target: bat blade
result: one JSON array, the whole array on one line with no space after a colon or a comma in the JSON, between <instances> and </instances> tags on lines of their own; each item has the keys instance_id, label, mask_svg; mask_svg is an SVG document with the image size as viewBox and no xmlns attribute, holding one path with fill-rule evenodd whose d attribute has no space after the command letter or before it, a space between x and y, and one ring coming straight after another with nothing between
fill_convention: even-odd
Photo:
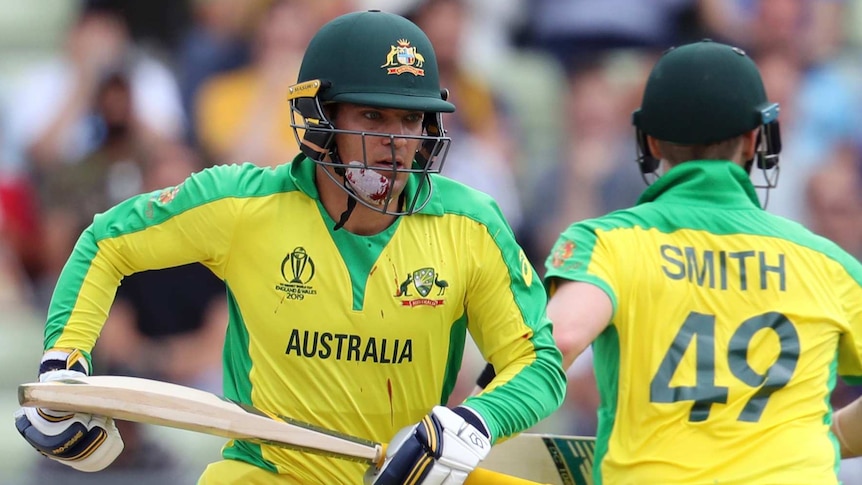
<instances>
[{"instance_id":1,"label":"bat blade","mask_svg":"<svg viewBox=\"0 0 862 485\"><path fill-rule=\"evenodd\" d=\"M107 416L117 419L176 428L235 439L261 443L379 465L385 456L385 445L329 430L281 416L275 416L255 408L220 397L205 391L149 379L119 376L91 376L44 383L29 383L18 385L19 404L26 407L39 407L62 411L86 413ZM465 485L539 485L535 482L483 468L474 470L467 478Z\"/></svg>"},{"instance_id":2,"label":"bat blade","mask_svg":"<svg viewBox=\"0 0 862 485\"><path fill-rule=\"evenodd\" d=\"M342 434L280 416L271 415L250 406L237 403L204 391L154 380L120 376L91 376L46 383L28 383L18 386L19 402L22 406L47 408L59 411L79 412L107 416L117 419L170 427L248 441L319 453L362 462L376 462L382 457L383 449L381 444Z\"/></svg>"},{"instance_id":3,"label":"bat blade","mask_svg":"<svg viewBox=\"0 0 862 485\"><path fill-rule=\"evenodd\" d=\"M593 485L592 470L594 455L595 437L523 433L494 446L489 455L482 463L483 467L502 473L516 476L526 479L551 485Z\"/></svg>"}]
</instances>

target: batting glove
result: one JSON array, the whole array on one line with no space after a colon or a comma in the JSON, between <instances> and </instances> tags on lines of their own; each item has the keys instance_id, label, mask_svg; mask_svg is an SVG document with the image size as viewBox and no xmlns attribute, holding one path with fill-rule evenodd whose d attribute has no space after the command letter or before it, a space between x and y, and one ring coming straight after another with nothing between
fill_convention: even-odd
<instances>
[{"instance_id":1,"label":"batting glove","mask_svg":"<svg viewBox=\"0 0 862 485\"><path fill-rule=\"evenodd\" d=\"M381 467L372 466L365 475L365 485L401 485L405 484L426 485L462 485L467 477L488 454L491 447L487 428L479 415L467 407L458 407L453 410L442 406L436 406L419 424L410 426L399 431L390 442L385 461Z\"/></svg>"},{"instance_id":2,"label":"batting glove","mask_svg":"<svg viewBox=\"0 0 862 485\"><path fill-rule=\"evenodd\" d=\"M125 447L112 418L81 413L71 413L29 407L22 408L14 413L16 427L25 440L44 456L84 472L94 472L104 469L114 461ZM77 351L70 352L51 350L44 355L40 369L39 382L48 382L87 376L89 367L85 358Z\"/></svg>"}]
</instances>

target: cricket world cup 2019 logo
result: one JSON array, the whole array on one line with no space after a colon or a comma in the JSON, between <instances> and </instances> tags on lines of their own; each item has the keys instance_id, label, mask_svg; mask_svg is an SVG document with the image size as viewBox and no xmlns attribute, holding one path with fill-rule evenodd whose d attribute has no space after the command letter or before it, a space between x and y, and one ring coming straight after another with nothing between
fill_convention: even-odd
<instances>
[{"instance_id":1,"label":"cricket world cup 2019 logo","mask_svg":"<svg viewBox=\"0 0 862 485\"><path fill-rule=\"evenodd\" d=\"M437 293L433 296L442 297L449 285L447 281L440 279L434 268L430 267L425 267L406 274L406 278L401 281L396 270L395 282L397 287L395 298L401 298L402 305L413 307L423 305L435 307L443 304L445 300L441 299L427 298L435 288ZM416 292L411 295L411 290ZM410 298L414 296L419 298Z\"/></svg>"},{"instance_id":2,"label":"cricket world cup 2019 logo","mask_svg":"<svg viewBox=\"0 0 862 485\"><path fill-rule=\"evenodd\" d=\"M399 75L406 72L413 74L415 76L424 76L424 70L422 67L425 61L423 55L418 52L415 46L411 46L409 40L404 39L400 39L395 43L398 45L391 45L390 50L386 57L386 63L379 67L387 68L387 75Z\"/></svg>"},{"instance_id":3,"label":"cricket world cup 2019 logo","mask_svg":"<svg viewBox=\"0 0 862 485\"><path fill-rule=\"evenodd\" d=\"M317 294L313 287L308 284L313 278L315 274L315 266L314 262L303 247L296 247L294 250L286 255L281 264L281 274L285 282L276 285L276 290L280 291L285 293L285 299L302 300L307 296Z\"/></svg>"}]
</instances>

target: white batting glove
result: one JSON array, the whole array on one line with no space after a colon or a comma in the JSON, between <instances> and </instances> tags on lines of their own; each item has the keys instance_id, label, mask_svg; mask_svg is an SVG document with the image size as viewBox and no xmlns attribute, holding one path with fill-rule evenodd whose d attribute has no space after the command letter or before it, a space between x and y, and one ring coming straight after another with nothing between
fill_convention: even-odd
<instances>
[{"instance_id":1,"label":"white batting glove","mask_svg":"<svg viewBox=\"0 0 862 485\"><path fill-rule=\"evenodd\" d=\"M70 413L38 408L21 408L14 413L16 427L25 440L38 451L49 458L84 472L94 472L104 469L114 461L124 448L124 444L112 419L106 417L80 413ZM88 369L86 361L78 352L49 351L43 358L39 382L48 382L85 376ZM45 368L50 368L62 361L67 368L43 371Z\"/></svg>"},{"instance_id":2,"label":"white batting glove","mask_svg":"<svg viewBox=\"0 0 862 485\"><path fill-rule=\"evenodd\" d=\"M487 429L479 415L467 407L459 407L457 412L442 406L436 406L419 424L410 426L399 431L393 438L389 445L384 463L379 470L373 465L365 475L365 485L402 485L407 483L417 485L462 485L467 477L488 454L491 446ZM468 416L476 426L468 422L463 416Z\"/></svg>"}]
</instances>

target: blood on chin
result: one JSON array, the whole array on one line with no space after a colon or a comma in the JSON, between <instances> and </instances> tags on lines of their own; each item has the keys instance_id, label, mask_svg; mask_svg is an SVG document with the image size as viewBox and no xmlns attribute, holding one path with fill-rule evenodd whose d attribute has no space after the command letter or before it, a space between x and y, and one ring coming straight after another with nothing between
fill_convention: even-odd
<instances>
[{"instance_id":1,"label":"blood on chin","mask_svg":"<svg viewBox=\"0 0 862 485\"><path fill-rule=\"evenodd\" d=\"M390 187L392 182L389 178L370 168L366 168L364 164L358 161L350 161L345 176L348 182L355 193L366 201L373 204L379 205L383 205L390 191Z\"/></svg>"}]
</instances>

